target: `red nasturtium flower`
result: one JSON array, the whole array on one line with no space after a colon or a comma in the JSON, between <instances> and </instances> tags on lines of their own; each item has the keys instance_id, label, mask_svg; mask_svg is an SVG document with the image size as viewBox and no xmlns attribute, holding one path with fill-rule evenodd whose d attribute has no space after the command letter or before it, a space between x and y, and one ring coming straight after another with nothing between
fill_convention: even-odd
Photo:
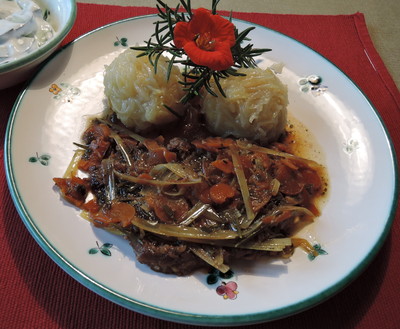
<instances>
[{"instance_id":1,"label":"red nasturtium flower","mask_svg":"<svg viewBox=\"0 0 400 329\"><path fill-rule=\"evenodd\" d=\"M176 47L183 48L185 52L188 56L195 64L208 67L215 71L225 70L232 66L234 62L232 55L231 48L235 43L234 25L226 19L218 15L213 15L209 10L202 8L195 10L192 19L188 22L178 22L174 29L174 42Z\"/></svg>"}]
</instances>

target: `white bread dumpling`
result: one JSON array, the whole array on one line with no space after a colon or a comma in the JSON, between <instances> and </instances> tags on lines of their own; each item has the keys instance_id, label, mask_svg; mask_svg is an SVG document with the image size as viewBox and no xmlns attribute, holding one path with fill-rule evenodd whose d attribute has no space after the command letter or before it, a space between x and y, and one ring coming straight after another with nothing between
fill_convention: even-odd
<instances>
[{"instance_id":1,"label":"white bread dumpling","mask_svg":"<svg viewBox=\"0 0 400 329\"><path fill-rule=\"evenodd\" d=\"M140 52L131 49L127 49L116 58L106 67L104 79L105 94L109 101L111 107L123 124L129 128L139 132L158 125L163 125L179 119L164 106L164 104L171 108L180 115L184 110L179 101L184 94L182 87L177 81L182 77L178 67L173 65L169 79L167 81L168 57L161 56L157 65L157 73L156 73L147 56L137 57Z\"/></svg>"},{"instance_id":2,"label":"white bread dumpling","mask_svg":"<svg viewBox=\"0 0 400 329\"><path fill-rule=\"evenodd\" d=\"M226 97L217 92L218 98L208 93L204 97L203 110L205 115L208 128L211 132L224 137L231 135L238 138L245 138L259 141L266 143L277 140L284 131L287 121L287 116L288 94L287 88L270 69L250 68L245 69L239 69L237 72L247 74L244 76L231 76L225 79L220 79L220 83L224 92Z\"/></svg>"}]
</instances>

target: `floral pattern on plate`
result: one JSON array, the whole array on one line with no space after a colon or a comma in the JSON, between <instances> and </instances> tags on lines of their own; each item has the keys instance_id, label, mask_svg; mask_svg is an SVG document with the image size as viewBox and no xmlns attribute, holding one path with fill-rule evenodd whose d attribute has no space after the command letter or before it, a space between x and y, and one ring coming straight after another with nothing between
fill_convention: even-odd
<instances>
[{"instance_id":1,"label":"floral pattern on plate","mask_svg":"<svg viewBox=\"0 0 400 329\"><path fill-rule=\"evenodd\" d=\"M32 163L39 163L44 166L48 166L51 158L52 157L48 154L43 154L39 155L36 151L36 155L34 156L29 157L28 161Z\"/></svg>"},{"instance_id":2,"label":"floral pattern on plate","mask_svg":"<svg viewBox=\"0 0 400 329\"><path fill-rule=\"evenodd\" d=\"M104 255L107 256L112 256L112 254L110 250L113 246L113 244L109 243L104 243L101 246L97 240L96 243L97 247L95 247L88 250L89 254L93 255L98 253L99 252Z\"/></svg>"},{"instance_id":3,"label":"floral pattern on plate","mask_svg":"<svg viewBox=\"0 0 400 329\"><path fill-rule=\"evenodd\" d=\"M321 77L317 75L313 74L303 78L302 78L298 80L298 84L300 87L300 91L306 93L310 91L315 96L319 96L326 92L328 90L328 86L322 85L322 77Z\"/></svg>"},{"instance_id":4,"label":"floral pattern on plate","mask_svg":"<svg viewBox=\"0 0 400 329\"><path fill-rule=\"evenodd\" d=\"M127 44L128 39L125 37L120 38L116 37L117 40L114 42L114 46L116 47L119 46L128 47L128 42Z\"/></svg>"},{"instance_id":5,"label":"floral pattern on plate","mask_svg":"<svg viewBox=\"0 0 400 329\"><path fill-rule=\"evenodd\" d=\"M62 102L67 102L69 103L73 101L74 97L79 95L81 94L81 90L80 89L69 84L70 83L61 82L59 87L56 83L53 83L49 88L49 92L53 94L53 98Z\"/></svg>"}]
</instances>

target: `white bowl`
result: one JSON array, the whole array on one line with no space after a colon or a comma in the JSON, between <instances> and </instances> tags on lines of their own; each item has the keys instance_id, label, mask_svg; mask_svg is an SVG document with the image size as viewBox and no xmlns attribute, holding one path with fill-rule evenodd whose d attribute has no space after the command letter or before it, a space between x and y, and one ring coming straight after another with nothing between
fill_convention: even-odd
<instances>
[{"instance_id":1,"label":"white bowl","mask_svg":"<svg viewBox=\"0 0 400 329\"><path fill-rule=\"evenodd\" d=\"M55 36L43 46L14 60L0 65L0 90L13 86L31 77L38 66L42 62L55 50L69 32L73 26L76 16L76 0L34 0L41 8L43 11L47 9L51 13L48 20L55 30Z\"/></svg>"}]
</instances>

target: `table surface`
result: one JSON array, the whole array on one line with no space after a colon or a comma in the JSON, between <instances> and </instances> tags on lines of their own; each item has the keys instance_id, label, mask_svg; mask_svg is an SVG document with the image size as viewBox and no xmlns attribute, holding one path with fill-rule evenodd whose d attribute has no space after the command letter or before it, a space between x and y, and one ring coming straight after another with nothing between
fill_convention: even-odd
<instances>
[{"instance_id":1,"label":"table surface","mask_svg":"<svg viewBox=\"0 0 400 329\"><path fill-rule=\"evenodd\" d=\"M26 230L14 230L18 218L14 207L0 207L0 256L3 271L0 272L0 328L124 328L127 322L133 327L153 329L192 328L191 326L179 325L144 316L136 312L131 312L109 302L81 286L55 265L45 253L38 252L39 248L30 238ZM384 83L391 80L374 50L377 50L398 88L400 84L400 44L398 40L400 25L397 21L400 13L400 1L388 0L383 4L377 0L309 0L305 2L294 0L277 1L267 0L222 0L218 8L222 10L232 10L238 12L256 12L278 14L345 15L361 12L365 17L369 33L374 43L375 49L368 44L370 52L365 51L365 36L359 40L360 29L352 29L352 38L335 38L343 45L351 44L355 53L366 52L362 62L344 49L332 50L328 37L321 41L321 31L326 31L327 21L344 21L324 19L325 29L319 29L319 39L312 45L316 48L323 44L333 58L340 57L341 68L357 81L376 106L392 136L395 149L400 155L400 131L397 126L400 121L400 96L393 84ZM356 281L337 295L313 309L276 322L260 324L257 328L365 328L391 329L397 327L400 322L398 286L400 252L399 243L399 215L390 235L381 249L379 255ZM3 142L7 118L21 88L17 86L0 93L0 136ZM156 0L87 0L78 2L83 3L154 7ZM92 13L96 16L96 11L92 12L94 6L87 6L81 12L81 29L92 27L93 21L86 25L82 23ZM209 8L212 0L193 0L191 4ZM309 29L295 29L295 34L300 39L308 36ZM11 204L9 195L0 191L0 199ZM172 6L177 4L180 0L163 0ZM314 20L311 31L323 21ZM3 160L3 150L0 145L0 160ZM4 169L0 176L5 185ZM357 15L360 20L364 23L362 15ZM375 79L382 70L384 74ZM360 41L357 48L354 40ZM22 228L22 222L17 224Z\"/></svg>"},{"instance_id":2,"label":"table surface","mask_svg":"<svg viewBox=\"0 0 400 329\"><path fill-rule=\"evenodd\" d=\"M218 8L222 10L228 10L244 12L253 12L283 14L300 14L304 15L311 14L331 15L350 14L360 12L364 14L369 32L376 48L398 88L400 87L400 43L399 39L400 31L400 24L398 18L400 15L400 1L396 0L388 0L384 2L376 0L309 0L305 1L291 0L280 1L272 0L221 0L219 4ZM83 3L108 4L127 6L155 6L156 0L87 0L85 1L77 1ZM212 0L197 0L192 2L192 7L209 7ZM164 0L164 2L172 6L178 4L179 0Z\"/></svg>"}]
</instances>

